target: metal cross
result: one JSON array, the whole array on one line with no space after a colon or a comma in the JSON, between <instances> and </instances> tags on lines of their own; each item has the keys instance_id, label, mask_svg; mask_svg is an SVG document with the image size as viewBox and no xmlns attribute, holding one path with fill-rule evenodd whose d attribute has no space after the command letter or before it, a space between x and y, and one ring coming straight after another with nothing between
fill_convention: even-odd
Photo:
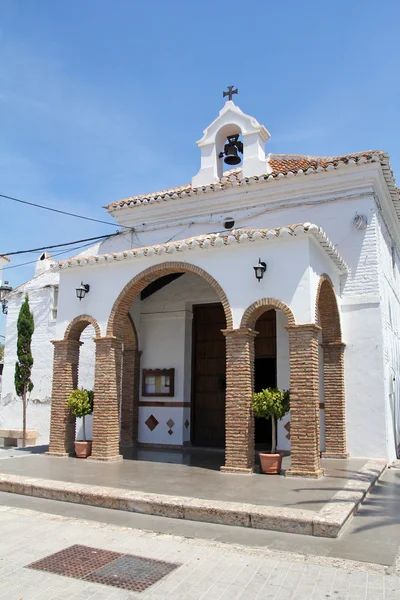
<instances>
[{"instance_id":1,"label":"metal cross","mask_svg":"<svg viewBox=\"0 0 400 600\"><path fill-rule=\"evenodd\" d=\"M233 90L234 86L228 86L228 91L224 91L223 93L223 97L229 96L228 97L229 101L232 101L232 97L234 94L238 94L238 88L234 89Z\"/></svg>"}]
</instances>

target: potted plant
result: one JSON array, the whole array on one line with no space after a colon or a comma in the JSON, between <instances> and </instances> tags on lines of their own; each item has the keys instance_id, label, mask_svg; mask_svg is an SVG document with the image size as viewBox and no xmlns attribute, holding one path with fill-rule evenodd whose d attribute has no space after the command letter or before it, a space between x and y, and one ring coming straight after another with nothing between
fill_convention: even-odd
<instances>
[{"instance_id":1,"label":"potted plant","mask_svg":"<svg viewBox=\"0 0 400 600\"><path fill-rule=\"evenodd\" d=\"M86 441L85 417L93 413L93 391L82 389L75 389L70 395L67 401L68 406L72 414L76 418L82 418L82 424L83 440L75 440L75 449L76 457L81 458L86 458L91 455L92 441Z\"/></svg>"},{"instance_id":2,"label":"potted plant","mask_svg":"<svg viewBox=\"0 0 400 600\"><path fill-rule=\"evenodd\" d=\"M265 453L260 453L261 472L268 474L279 474L281 469L282 459L282 454L276 452L277 440L277 420L282 418L288 413L290 406L290 396L289 391L282 390L275 388L267 388L259 392L253 394L253 404L254 416L264 418L271 419L272 431L272 436L271 451L269 454Z\"/></svg>"}]
</instances>

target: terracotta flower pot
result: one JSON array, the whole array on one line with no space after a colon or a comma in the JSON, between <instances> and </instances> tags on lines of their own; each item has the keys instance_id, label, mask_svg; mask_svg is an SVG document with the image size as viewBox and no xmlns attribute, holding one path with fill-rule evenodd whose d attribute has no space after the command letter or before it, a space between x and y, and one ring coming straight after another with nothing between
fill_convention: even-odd
<instances>
[{"instance_id":1,"label":"terracotta flower pot","mask_svg":"<svg viewBox=\"0 0 400 600\"><path fill-rule=\"evenodd\" d=\"M259 453L260 458L261 470L263 474L279 474L281 470L282 462L282 453L271 454Z\"/></svg>"},{"instance_id":2,"label":"terracotta flower pot","mask_svg":"<svg viewBox=\"0 0 400 600\"><path fill-rule=\"evenodd\" d=\"M79 458L86 458L91 455L92 447L92 441L75 441L75 449L76 457Z\"/></svg>"}]
</instances>

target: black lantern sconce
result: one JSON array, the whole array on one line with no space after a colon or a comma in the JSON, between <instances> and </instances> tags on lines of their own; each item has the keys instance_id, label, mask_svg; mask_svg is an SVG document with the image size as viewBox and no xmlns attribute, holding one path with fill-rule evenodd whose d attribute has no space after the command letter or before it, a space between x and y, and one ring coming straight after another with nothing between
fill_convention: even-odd
<instances>
[{"instance_id":1,"label":"black lantern sconce","mask_svg":"<svg viewBox=\"0 0 400 600\"><path fill-rule=\"evenodd\" d=\"M6 315L8 314L8 303L7 296L11 293L12 289L12 287L10 286L8 281L5 281L0 287L0 299L2 307L2 313Z\"/></svg>"},{"instance_id":2,"label":"black lantern sconce","mask_svg":"<svg viewBox=\"0 0 400 600\"><path fill-rule=\"evenodd\" d=\"M90 288L89 284L84 284L82 281L81 284L77 289L76 287L76 294L77 298L81 301L90 290Z\"/></svg>"},{"instance_id":3,"label":"black lantern sconce","mask_svg":"<svg viewBox=\"0 0 400 600\"><path fill-rule=\"evenodd\" d=\"M219 153L219 159L225 156L224 161L227 165L232 166L238 165L241 161L241 159L238 155L238 151L243 155L243 143L239 139L239 134L227 136L227 142L224 146L224 151Z\"/></svg>"},{"instance_id":4,"label":"black lantern sconce","mask_svg":"<svg viewBox=\"0 0 400 600\"><path fill-rule=\"evenodd\" d=\"M259 282L262 280L267 267L265 262L261 261L260 257L257 265L253 267L255 272L255 276L256 278Z\"/></svg>"}]
</instances>

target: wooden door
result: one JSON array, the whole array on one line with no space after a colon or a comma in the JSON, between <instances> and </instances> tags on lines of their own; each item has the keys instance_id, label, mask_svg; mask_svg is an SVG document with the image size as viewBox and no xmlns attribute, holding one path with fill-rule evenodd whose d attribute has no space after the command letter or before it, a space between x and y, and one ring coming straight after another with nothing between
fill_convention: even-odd
<instances>
[{"instance_id":1,"label":"wooden door","mask_svg":"<svg viewBox=\"0 0 400 600\"><path fill-rule=\"evenodd\" d=\"M225 399L226 377L226 361L225 338L221 331L226 328L225 314L221 303L193 306L193 375L192 398L192 443L199 446L224 447L225 443Z\"/></svg>"}]
</instances>

